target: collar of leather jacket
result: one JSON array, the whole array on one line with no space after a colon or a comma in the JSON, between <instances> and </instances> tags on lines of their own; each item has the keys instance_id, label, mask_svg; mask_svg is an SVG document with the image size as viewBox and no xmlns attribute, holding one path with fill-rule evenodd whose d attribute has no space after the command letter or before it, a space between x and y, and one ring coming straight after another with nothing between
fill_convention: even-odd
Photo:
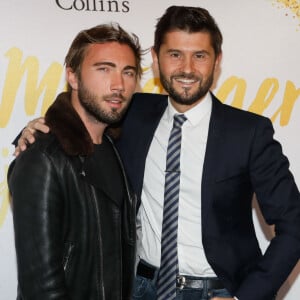
<instances>
[{"instance_id":1,"label":"collar of leather jacket","mask_svg":"<svg viewBox=\"0 0 300 300\"><path fill-rule=\"evenodd\" d=\"M50 128L51 132L55 135L62 147L66 154L73 156L81 155L83 156L87 156L92 154L94 150L93 142L84 124L80 118L76 111L73 107L71 103L71 97L69 92L64 92L59 94L56 99L53 103L48 109L46 113L45 118L46 123Z\"/></svg>"}]
</instances>

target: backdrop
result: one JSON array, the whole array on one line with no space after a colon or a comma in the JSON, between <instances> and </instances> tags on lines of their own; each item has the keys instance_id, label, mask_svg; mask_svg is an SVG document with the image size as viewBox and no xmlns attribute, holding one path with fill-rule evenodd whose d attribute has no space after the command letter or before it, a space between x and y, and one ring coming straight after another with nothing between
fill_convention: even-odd
<instances>
[{"instance_id":1,"label":"backdrop","mask_svg":"<svg viewBox=\"0 0 300 300\"><path fill-rule=\"evenodd\" d=\"M65 55L73 38L81 30L104 22L117 21L126 29L137 34L140 38L143 48L152 46L154 27L157 20L169 5L181 5L202 6L208 9L215 18L224 35L223 58L221 72L216 85L213 91L220 99L228 104L268 116L272 119L276 130L276 138L282 143L285 154L289 157L292 170L300 187L300 145L299 141L300 95L300 71L299 64L300 42L300 2L296 0L241 0L188 0L182 1L170 0L53 0L49 1L31 0L0 1L0 89L1 93L0 106L0 299L15 299L17 286L12 220L7 191L6 176L8 165L13 159L11 142L19 131L30 120L43 114L55 97L65 86L63 63ZM280 291L279 299L296 300L300 296L299 263ZM145 72L140 85L141 90L149 92L160 92L151 70L151 58L149 53L142 62ZM261 247L265 249L271 236L271 229L265 225L254 202L253 213Z\"/></svg>"}]
</instances>

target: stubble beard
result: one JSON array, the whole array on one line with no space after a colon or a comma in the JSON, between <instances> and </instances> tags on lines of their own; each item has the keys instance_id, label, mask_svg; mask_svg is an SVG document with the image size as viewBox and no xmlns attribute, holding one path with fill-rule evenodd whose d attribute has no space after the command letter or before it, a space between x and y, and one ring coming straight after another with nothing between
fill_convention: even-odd
<instances>
[{"instance_id":1,"label":"stubble beard","mask_svg":"<svg viewBox=\"0 0 300 300\"><path fill-rule=\"evenodd\" d=\"M165 75L160 71L160 80L163 87L172 99L177 103L183 105L191 105L197 102L203 98L207 93L211 87L213 83L214 78L214 74L212 72L209 77L205 80L201 77L193 74L181 73L175 74L170 77L169 81ZM199 82L199 86L197 90L193 93L189 93L189 88L184 89L182 93L177 92L173 85L173 81L179 78L186 79L194 79Z\"/></svg>"},{"instance_id":2,"label":"stubble beard","mask_svg":"<svg viewBox=\"0 0 300 300\"><path fill-rule=\"evenodd\" d=\"M116 108L111 108L110 111L106 111L100 107L99 102L99 97L88 90L84 85L80 79L78 89L78 98L80 103L87 113L94 117L97 121L108 125L112 125L117 123L121 120L125 113L128 104L120 110ZM126 100L123 95L117 93L113 93L113 94L102 96L101 102L104 102L109 99L113 97L119 97L124 101Z\"/></svg>"}]
</instances>

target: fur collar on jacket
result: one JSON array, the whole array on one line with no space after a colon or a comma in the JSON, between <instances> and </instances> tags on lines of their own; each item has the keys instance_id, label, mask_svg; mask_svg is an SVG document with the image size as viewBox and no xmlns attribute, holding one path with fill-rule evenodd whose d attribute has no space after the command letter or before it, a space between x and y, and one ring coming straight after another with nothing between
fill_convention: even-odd
<instances>
[{"instance_id":1,"label":"fur collar on jacket","mask_svg":"<svg viewBox=\"0 0 300 300\"><path fill-rule=\"evenodd\" d=\"M62 147L66 154L73 156L81 155L85 156L93 154L94 149L93 142L84 124L77 113L73 107L71 103L71 96L69 92L64 92L59 94L55 101L49 108L46 113L45 117L46 123L50 128L51 132L55 135Z\"/></svg>"}]
</instances>

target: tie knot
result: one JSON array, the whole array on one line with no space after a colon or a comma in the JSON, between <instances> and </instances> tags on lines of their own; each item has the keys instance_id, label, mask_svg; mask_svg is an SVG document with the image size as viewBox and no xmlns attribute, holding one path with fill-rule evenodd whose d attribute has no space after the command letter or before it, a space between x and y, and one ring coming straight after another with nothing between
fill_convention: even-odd
<instances>
[{"instance_id":1,"label":"tie knot","mask_svg":"<svg viewBox=\"0 0 300 300\"><path fill-rule=\"evenodd\" d=\"M174 121L173 126L176 127L181 127L183 124L187 119L185 115L183 114L175 114L174 117Z\"/></svg>"}]
</instances>

